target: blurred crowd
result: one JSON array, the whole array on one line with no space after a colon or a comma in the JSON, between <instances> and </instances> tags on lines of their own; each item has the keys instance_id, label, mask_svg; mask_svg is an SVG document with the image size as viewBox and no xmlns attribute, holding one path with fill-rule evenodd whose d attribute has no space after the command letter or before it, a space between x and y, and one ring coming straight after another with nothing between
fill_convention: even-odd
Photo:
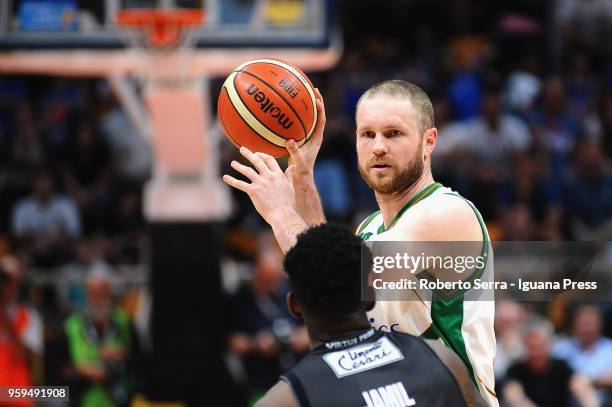
<instances>
[{"instance_id":1,"label":"blurred crowd","mask_svg":"<svg viewBox=\"0 0 612 407\"><path fill-rule=\"evenodd\" d=\"M424 88L433 100L439 137L433 157L434 178L472 200L482 212L493 240L569 240L604 241L612 239L612 3L608 0L426 1L422 0L362 1L337 1L336 18L342 26L345 49L339 65L329 72L310 73L325 99L328 118L324 143L314 172L327 217L354 226L376 207L373 195L361 179L356 167L354 115L356 102L361 93L378 80L393 78L408 80ZM0 87L0 381L47 384L72 383L85 406L123 405L139 383L139 314L131 290L112 282L126 264L136 267L147 260L147 227L141 211L143 186L151 174L152 148L139 136L104 80L17 76L1 76ZM581 398L587 385L595 388L601 402L612 404L606 389L612 387L612 306L604 303L578 306L558 302L526 305L504 300L497 304L498 355L496 361L497 393L510 405L525 405L525 396L538 406L563 406ZM225 315L232 322L227 341L232 372L253 400L277 380L278 374L292 365L309 347L303 327L289 316L283 302L287 289L282 270L282 258L246 195L232 190L233 213L227 224L223 279L228 301ZM233 146L222 138L222 173L230 173L229 161L240 158ZM213 107L222 79L213 79L211 97Z\"/></svg>"}]
</instances>

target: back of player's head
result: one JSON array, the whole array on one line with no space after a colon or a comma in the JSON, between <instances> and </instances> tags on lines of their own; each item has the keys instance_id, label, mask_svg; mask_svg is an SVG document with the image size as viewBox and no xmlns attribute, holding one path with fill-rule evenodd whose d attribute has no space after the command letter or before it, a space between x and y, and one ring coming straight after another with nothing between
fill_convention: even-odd
<instances>
[{"instance_id":1,"label":"back of player's head","mask_svg":"<svg viewBox=\"0 0 612 407\"><path fill-rule=\"evenodd\" d=\"M297 243L286 255L284 262L284 268L288 275L290 287L301 307L313 316L324 319L336 319L361 310L365 311L365 306L361 299L361 279L362 241L347 228L339 225L329 224L323 224L311 228L298 236ZM363 253L365 262L371 259L368 249Z\"/></svg>"},{"instance_id":2,"label":"back of player's head","mask_svg":"<svg viewBox=\"0 0 612 407\"><path fill-rule=\"evenodd\" d=\"M357 108L363 100L377 96L385 96L397 98L404 98L410 101L419 118L420 129L423 132L428 129L434 127L434 111L433 106L429 97L419 86L402 80L386 80L375 84L363 93L358 102Z\"/></svg>"}]
</instances>

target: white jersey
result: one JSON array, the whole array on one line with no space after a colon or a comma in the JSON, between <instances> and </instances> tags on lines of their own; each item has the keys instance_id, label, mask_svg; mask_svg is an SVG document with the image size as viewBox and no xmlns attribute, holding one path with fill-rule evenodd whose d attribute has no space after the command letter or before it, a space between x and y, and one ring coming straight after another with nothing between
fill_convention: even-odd
<instances>
[{"instance_id":1,"label":"white jersey","mask_svg":"<svg viewBox=\"0 0 612 407\"><path fill-rule=\"evenodd\" d=\"M447 299L436 297L425 298L421 301L378 301L375 307L368 315L373 326L384 329L392 326L396 330L430 339L440 340L457 354L464 362L474 382L489 405L499 406L494 389L495 380L493 370L496 347L496 341L494 331L494 301L465 301L463 294ZM367 241L385 240L385 233L403 216L410 216L410 208L417 204L424 205L429 197L441 194L450 194L466 201L472 209L482 229L484 248L489 248L489 236L481 215L472 203L450 189L438 183L432 183L408 202L398 213L389 226L385 228L381 211L375 212L366 218L357 229L357 235ZM492 274L492 253L487 253L487 263L484 270Z\"/></svg>"}]
</instances>

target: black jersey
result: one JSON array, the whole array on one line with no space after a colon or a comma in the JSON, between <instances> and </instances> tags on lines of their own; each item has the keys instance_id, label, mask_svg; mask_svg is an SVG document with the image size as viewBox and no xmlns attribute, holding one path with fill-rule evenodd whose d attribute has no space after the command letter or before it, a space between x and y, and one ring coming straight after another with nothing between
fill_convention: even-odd
<instances>
[{"instance_id":1,"label":"black jersey","mask_svg":"<svg viewBox=\"0 0 612 407\"><path fill-rule=\"evenodd\" d=\"M456 380L430 347L420 338L399 332L383 333L370 329L359 335L342 340L325 343L314 349L281 378L290 385L301 407L340 407L344 406L359 407L399 407L416 406L465 407L466 403Z\"/></svg>"}]
</instances>

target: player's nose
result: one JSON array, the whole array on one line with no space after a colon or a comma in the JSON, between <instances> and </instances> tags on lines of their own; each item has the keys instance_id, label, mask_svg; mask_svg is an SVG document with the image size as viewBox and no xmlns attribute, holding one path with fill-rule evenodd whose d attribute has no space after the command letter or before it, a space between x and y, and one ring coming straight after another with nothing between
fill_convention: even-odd
<instances>
[{"instance_id":1,"label":"player's nose","mask_svg":"<svg viewBox=\"0 0 612 407\"><path fill-rule=\"evenodd\" d=\"M379 156L387 154L388 150L388 147L386 138L380 133L376 133L376 135L374 139L373 152L375 155Z\"/></svg>"}]
</instances>

